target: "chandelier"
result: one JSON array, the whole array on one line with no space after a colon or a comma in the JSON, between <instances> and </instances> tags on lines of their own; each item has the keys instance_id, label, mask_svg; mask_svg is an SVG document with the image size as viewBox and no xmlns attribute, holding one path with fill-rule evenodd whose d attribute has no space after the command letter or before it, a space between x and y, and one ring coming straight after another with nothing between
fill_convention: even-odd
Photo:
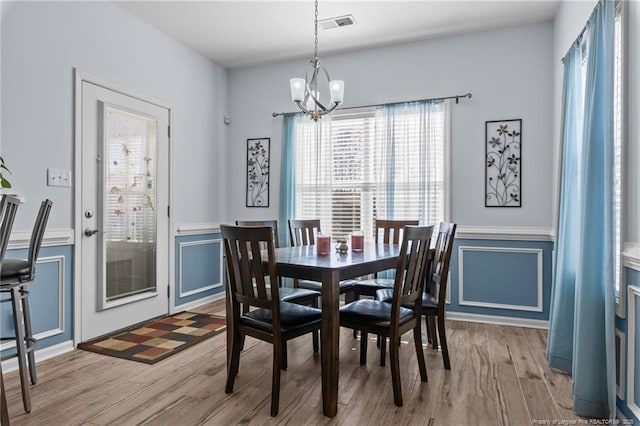
<instances>
[{"instance_id":1,"label":"chandelier","mask_svg":"<svg viewBox=\"0 0 640 426\"><path fill-rule=\"evenodd\" d=\"M315 0L314 35L315 36L314 55L310 62L313 69L310 80L307 73L304 78L292 78L290 81L291 94L292 100L304 113L309 114L310 118L315 121L334 110L343 102L344 88L344 81L340 80L332 80L325 68L320 65L320 60L318 56L318 0ZM320 93L318 89L318 80L322 73L329 83L329 87L330 101L328 108L320 101Z\"/></svg>"}]
</instances>

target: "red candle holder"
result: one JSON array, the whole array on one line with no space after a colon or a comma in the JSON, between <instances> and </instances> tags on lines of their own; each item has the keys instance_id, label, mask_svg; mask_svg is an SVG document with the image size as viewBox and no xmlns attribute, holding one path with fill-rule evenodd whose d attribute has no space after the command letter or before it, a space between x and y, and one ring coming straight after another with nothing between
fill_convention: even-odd
<instances>
[{"instance_id":1,"label":"red candle holder","mask_svg":"<svg viewBox=\"0 0 640 426\"><path fill-rule=\"evenodd\" d=\"M318 235L316 240L316 244L317 254L322 255L329 254L330 252L330 236Z\"/></svg>"}]
</instances>

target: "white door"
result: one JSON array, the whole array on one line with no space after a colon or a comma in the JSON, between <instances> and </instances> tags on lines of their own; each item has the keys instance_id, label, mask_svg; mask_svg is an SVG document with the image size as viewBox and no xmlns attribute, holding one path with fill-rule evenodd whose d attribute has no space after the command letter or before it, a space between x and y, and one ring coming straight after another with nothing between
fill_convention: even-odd
<instances>
[{"instance_id":1,"label":"white door","mask_svg":"<svg viewBox=\"0 0 640 426\"><path fill-rule=\"evenodd\" d=\"M81 199L79 205L82 210L81 273L81 342L167 313L169 308L168 248L169 164L169 109L83 81L82 86L82 178Z\"/></svg>"}]
</instances>

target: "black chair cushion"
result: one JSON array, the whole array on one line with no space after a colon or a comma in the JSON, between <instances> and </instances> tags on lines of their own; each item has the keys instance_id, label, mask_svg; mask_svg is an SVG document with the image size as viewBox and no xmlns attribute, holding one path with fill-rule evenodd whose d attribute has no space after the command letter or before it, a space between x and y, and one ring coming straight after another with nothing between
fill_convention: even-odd
<instances>
[{"instance_id":1,"label":"black chair cushion","mask_svg":"<svg viewBox=\"0 0 640 426\"><path fill-rule=\"evenodd\" d=\"M435 309L437 310L438 304L437 300L433 296L429 294L423 293L422 298L422 311L430 310ZM376 292L376 300L387 303L391 303L393 296L393 289L381 289Z\"/></svg>"},{"instance_id":2,"label":"black chair cushion","mask_svg":"<svg viewBox=\"0 0 640 426\"><path fill-rule=\"evenodd\" d=\"M354 282L354 290L357 292L362 292L369 293L377 291L379 289L393 289L395 283L395 279L376 278L378 279L369 279L357 281Z\"/></svg>"},{"instance_id":3,"label":"black chair cushion","mask_svg":"<svg viewBox=\"0 0 640 426\"><path fill-rule=\"evenodd\" d=\"M380 289L376 291L376 297L375 295L376 300L383 302L390 303L392 303L391 302L393 298L393 288L383 288L385 289Z\"/></svg>"},{"instance_id":4,"label":"black chair cushion","mask_svg":"<svg viewBox=\"0 0 640 426\"><path fill-rule=\"evenodd\" d=\"M312 324L321 322L321 310L315 308L288 302L280 302L281 329L283 332L305 327ZM268 332L272 332L272 310L260 308L249 312L245 314L240 318L240 322L246 325Z\"/></svg>"},{"instance_id":5,"label":"black chair cushion","mask_svg":"<svg viewBox=\"0 0 640 426\"><path fill-rule=\"evenodd\" d=\"M303 280L299 280L298 284L300 288L311 289L320 292L322 288L322 284L320 282L314 281ZM346 280L339 283L339 289L340 293L344 293L353 289L353 286L356 280Z\"/></svg>"},{"instance_id":6,"label":"black chair cushion","mask_svg":"<svg viewBox=\"0 0 640 426\"><path fill-rule=\"evenodd\" d=\"M320 292L308 289L300 288L281 287L279 290L280 300L286 302L308 301L321 296Z\"/></svg>"},{"instance_id":7,"label":"black chair cushion","mask_svg":"<svg viewBox=\"0 0 640 426\"><path fill-rule=\"evenodd\" d=\"M30 273L30 264L27 260L13 259L5 259L2 263L1 279L2 281L14 279L17 279L24 276L28 276Z\"/></svg>"},{"instance_id":8,"label":"black chair cushion","mask_svg":"<svg viewBox=\"0 0 640 426\"><path fill-rule=\"evenodd\" d=\"M357 322L380 323L377 325L389 325L391 316L391 304L375 300L364 299L360 299L346 305L340 309L340 319L351 322ZM401 307L399 315L401 325L414 317L413 310Z\"/></svg>"}]
</instances>

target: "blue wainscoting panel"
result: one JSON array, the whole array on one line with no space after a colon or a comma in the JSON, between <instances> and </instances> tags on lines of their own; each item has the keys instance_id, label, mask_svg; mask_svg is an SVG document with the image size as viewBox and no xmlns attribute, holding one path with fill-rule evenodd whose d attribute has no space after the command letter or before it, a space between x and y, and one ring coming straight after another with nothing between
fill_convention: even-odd
<instances>
[{"instance_id":1,"label":"blue wainscoting panel","mask_svg":"<svg viewBox=\"0 0 640 426\"><path fill-rule=\"evenodd\" d=\"M37 350L67 341L72 340L73 332L72 314L73 310L73 288L72 284L73 264L73 246L60 246L56 247L45 247L40 250L36 271L36 280L28 285L31 317L34 336L38 339ZM3 337L14 335L11 303L2 303L0 307L0 332ZM28 250L11 250L7 252L6 258L25 258ZM1 347L3 356L14 352L15 342L8 341L3 343ZM9 293L2 293L2 299L7 298Z\"/></svg>"},{"instance_id":2,"label":"blue wainscoting panel","mask_svg":"<svg viewBox=\"0 0 640 426\"><path fill-rule=\"evenodd\" d=\"M175 272L175 305L178 306L205 298L224 291L223 278L223 247L220 233L193 235L176 237L175 248L176 263Z\"/></svg>"},{"instance_id":3,"label":"blue wainscoting panel","mask_svg":"<svg viewBox=\"0 0 640 426\"><path fill-rule=\"evenodd\" d=\"M633 367L633 378L626 380L624 389L622 389L622 394L619 393L617 400L617 409L627 418L636 422L640 419L637 415L640 411L638 407L640 379L640 360L638 356L640 341L638 334L640 330L640 319L638 314L640 313L640 297L632 293L627 290L628 286L640 287L640 271L630 268L625 268L625 280L622 284L621 292L627 293L627 301L626 303L627 311L624 319L616 316L616 333L626 335L625 342L626 344L618 364L625 370L621 373L628 377L629 370ZM630 401L630 396L629 387L633 385L633 399L636 401ZM633 340L633 348L629 347ZM630 313L633 310L633 317L632 319ZM635 309L630 309L632 304ZM633 323L628 322L633 319Z\"/></svg>"},{"instance_id":4,"label":"blue wainscoting panel","mask_svg":"<svg viewBox=\"0 0 640 426\"><path fill-rule=\"evenodd\" d=\"M482 247L459 247L460 265L460 296L459 305L498 307L520 310L542 311L542 249L536 249L492 248Z\"/></svg>"},{"instance_id":5,"label":"blue wainscoting panel","mask_svg":"<svg viewBox=\"0 0 640 426\"><path fill-rule=\"evenodd\" d=\"M455 312L525 319L548 320L549 314L549 300L551 288L552 252L554 243L547 241L520 241L498 240L456 239L450 267L450 303L446 309Z\"/></svg>"}]
</instances>

